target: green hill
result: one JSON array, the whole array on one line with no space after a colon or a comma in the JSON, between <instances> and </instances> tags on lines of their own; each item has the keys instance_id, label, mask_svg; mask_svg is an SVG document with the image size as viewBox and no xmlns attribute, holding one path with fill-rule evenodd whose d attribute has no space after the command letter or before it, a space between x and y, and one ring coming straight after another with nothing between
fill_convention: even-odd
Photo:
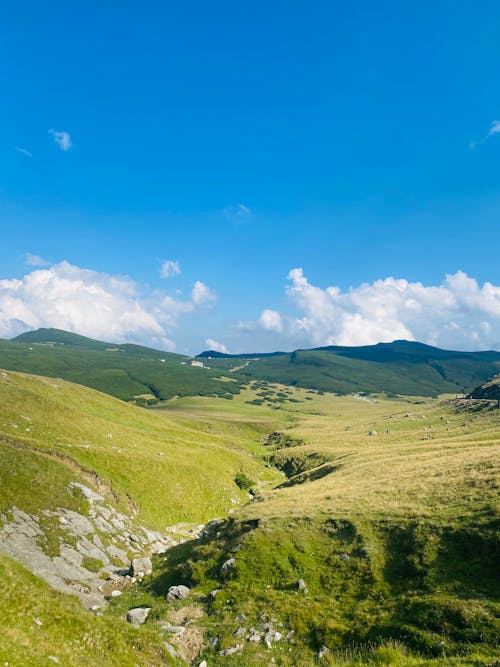
<instances>
[{"instance_id":1,"label":"green hill","mask_svg":"<svg viewBox=\"0 0 500 667\"><path fill-rule=\"evenodd\" d=\"M500 376L497 375L488 381L477 387L470 393L470 398L477 399L489 400L493 400L500 401Z\"/></svg>"},{"instance_id":2,"label":"green hill","mask_svg":"<svg viewBox=\"0 0 500 667\"><path fill-rule=\"evenodd\" d=\"M390 665L394 667L485 667L500 659L499 516L499 413L495 408L470 411L465 401L367 399L313 394L303 389L268 388L269 393L288 397L271 408L252 404L260 389L243 388L231 401L213 397L178 398L153 411L146 411L86 388L55 379L0 371L0 551L20 562L2 558L1 569L5 602L0 613L1 657L8 664L46 665L55 657L65 665L169 665L172 645L180 657L175 664L246 666L276 664L280 667ZM136 582L123 576L124 559L153 548L153 541L168 541L168 551L154 557L153 573ZM66 593L73 588L82 600L99 595L99 584L110 598L94 615ZM124 621L128 610L139 607L151 609L144 626L132 628ZM171 585L188 585L189 596L174 603L165 599ZM28 570L50 581L56 568L63 567L55 592ZM80 572L81 581L68 579L70 564ZM218 518L200 531L201 523Z\"/></svg>"},{"instance_id":3,"label":"green hill","mask_svg":"<svg viewBox=\"0 0 500 667\"><path fill-rule=\"evenodd\" d=\"M236 378L224 383L218 379L222 372L204 368L191 368L187 357L136 345L106 343L56 329L41 329L21 335L10 341L0 341L0 368L60 378L96 389L126 401L134 401L140 405L152 404L175 396L198 395L213 395L230 397L239 391L240 381Z\"/></svg>"},{"instance_id":4,"label":"green hill","mask_svg":"<svg viewBox=\"0 0 500 667\"><path fill-rule=\"evenodd\" d=\"M461 352L449 351L409 341L396 341L371 346L355 347L329 347L310 350L298 350L292 353L275 356L258 355L235 357L220 356L210 360L211 366L227 372L234 368L237 375L251 378L343 394L357 392L433 396L443 393L467 393L500 370L500 352ZM202 356L210 356L209 352Z\"/></svg>"}]
</instances>

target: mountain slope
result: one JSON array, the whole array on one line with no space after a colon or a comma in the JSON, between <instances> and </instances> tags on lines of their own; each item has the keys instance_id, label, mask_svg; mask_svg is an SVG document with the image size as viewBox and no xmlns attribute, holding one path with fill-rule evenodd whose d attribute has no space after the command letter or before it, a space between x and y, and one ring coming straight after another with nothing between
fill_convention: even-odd
<instances>
[{"instance_id":1,"label":"mountain slope","mask_svg":"<svg viewBox=\"0 0 500 667\"><path fill-rule=\"evenodd\" d=\"M0 368L60 378L96 389L126 401L134 401L142 405L151 404L180 395L214 395L230 397L239 391L240 382L236 379L223 383L218 378L221 372L205 368L193 368L189 366L187 357L132 344L119 345L98 341L56 329L41 329L21 335L11 341L0 341Z\"/></svg>"},{"instance_id":2,"label":"mountain slope","mask_svg":"<svg viewBox=\"0 0 500 667\"><path fill-rule=\"evenodd\" d=\"M461 352L449 351L409 341L394 341L393 343L356 347L328 347L309 350L298 350L289 354L270 357L219 358L211 360L212 367L227 371L235 367L237 375L251 378L343 394L354 392L433 396L443 393L460 393L467 392L500 370L500 352Z\"/></svg>"}]
</instances>

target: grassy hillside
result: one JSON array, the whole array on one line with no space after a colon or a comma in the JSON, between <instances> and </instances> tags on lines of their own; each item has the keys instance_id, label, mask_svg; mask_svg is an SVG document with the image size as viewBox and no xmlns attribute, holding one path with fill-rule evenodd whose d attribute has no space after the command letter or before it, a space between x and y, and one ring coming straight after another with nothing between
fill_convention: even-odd
<instances>
[{"instance_id":1,"label":"grassy hillside","mask_svg":"<svg viewBox=\"0 0 500 667\"><path fill-rule=\"evenodd\" d=\"M500 352L483 352L471 353L447 351L408 341L396 341L392 343L361 347L331 347L312 350L301 350L285 355L273 356L229 358L220 356L208 362L214 367L226 371L235 369L235 375L343 394L357 392L433 396L443 393L465 393L500 371Z\"/></svg>"},{"instance_id":2,"label":"grassy hillside","mask_svg":"<svg viewBox=\"0 0 500 667\"><path fill-rule=\"evenodd\" d=\"M470 397L474 399L480 399L487 400L500 401L500 376L497 375L491 379L481 385L477 387L471 392Z\"/></svg>"},{"instance_id":3,"label":"grassy hillside","mask_svg":"<svg viewBox=\"0 0 500 667\"><path fill-rule=\"evenodd\" d=\"M298 402L279 406L298 421L282 437L269 441L267 457L289 473L278 488L265 492L202 540L177 547L158 559L157 570L146 588L120 601L113 608L139 601L169 615L162 596L171 584L184 583L195 588L188 605L200 605L205 615L201 623L209 637L218 638L217 650L209 649L205 655L210 665L268 665L271 655L277 665L314 665L322 645L331 650L322 657L322 665L497 665L500 634L500 555L498 494L500 487L500 418L497 410L468 411L465 403L433 400L395 401L315 396L296 390L293 395ZM209 414L220 401L185 399L183 406L175 405L176 414ZM267 650L263 640L269 628L283 636ZM249 390L230 404L231 412L252 395ZM230 557L236 560L226 576L220 568ZM217 651L239 647L234 656L220 656ZM247 641L253 630L260 634L260 641ZM214 599L207 595L214 589L221 589ZM297 586L303 578L307 593ZM296 468L283 464L292 461Z\"/></svg>"},{"instance_id":4,"label":"grassy hillside","mask_svg":"<svg viewBox=\"0 0 500 667\"><path fill-rule=\"evenodd\" d=\"M56 655L62 664L114 665L118 655L122 664L169 664L162 651L161 633L185 660L232 667L275 664L284 667L305 667L314 663L358 667L366 665L488 667L500 660L499 494L500 486L500 412L493 406L472 409L468 401L424 398L388 399L337 396L256 381L230 401L213 397L177 398L149 412L63 380L34 377L6 371L0 375L0 475L3 493L0 514L7 522L13 505L30 513L66 507L68 511L85 512L83 498L67 491L71 480L87 484L105 496L110 503L148 526L161 529L181 521L196 523L220 517L200 538L190 539L155 557L154 572L139 585L127 585L96 619L65 595L53 593L12 561L3 560L9 613L0 614L0 629L7 639L0 652L5 661L47 665L39 656ZM59 648L51 614L63 619L62 637L73 633L80 640L74 662ZM124 620L127 610L139 606L152 607L146 623L132 635ZM171 603L165 599L169 587L180 583L192 588L188 598ZM161 629L168 626L182 627L182 632ZM247 488L255 495L249 503Z\"/></svg>"},{"instance_id":5,"label":"grassy hillside","mask_svg":"<svg viewBox=\"0 0 500 667\"><path fill-rule=\"evenodd\" d=\"M90 387L127 401L133 401L142 405L150 404L179 395L214 395L231 397L239 391L240 382L236 379L223 383L219 380L220 372L202 368L190 368L187 357L130 344L119 345L98 341L55 329L42 329L24 334L11 341L0 341L0 368L60 378Z\"/></svg>"},{"instance_id":6,"label":"grassy hillside","mask_svg":"<svg viewBox=\"0 0 500 667\"><path fill-rule=\"evenodd\" d=\"M4 455L0 458L2 469L2 502L4 509L13 501L22 509L29 504L57 502L58 484L48 485L46 481L61 474L61 482L73 474L89 480L122 509L133 506L139 518L148 525L158 528L181 521L203 521L225 512L232 506L230 499L247 497L234 482L235 473L242 470L257 480L271 475L251 453L263 445L251 445L250 432L256 441L258 436L250 419L247 427L244 418L238 428L226 429L225 424L192 422L145 411L89 389L62 381L3 371L0 377L0 445ZM267 428L272 428L273 420L270 416L267 420Z\"/></svg>"},{"instance_id":7,"label":"grassy hillside","mask_svg":"<svg viewBox=\"0 0 500 667\"><path fill-rule=\"evenodd\" d=\"M2 604L0 608L0 626L2 634L0 645L0 660L3 665L35 667L57 663L65 666L88 665L105 665L110 667L164 665L174 664L157 634L146 628L140 633L119 619L98 617L84 610L76 599L57 592L12 560L2 556L0 560L0 579L2 583Z\"/></svg>"}]
</instances>

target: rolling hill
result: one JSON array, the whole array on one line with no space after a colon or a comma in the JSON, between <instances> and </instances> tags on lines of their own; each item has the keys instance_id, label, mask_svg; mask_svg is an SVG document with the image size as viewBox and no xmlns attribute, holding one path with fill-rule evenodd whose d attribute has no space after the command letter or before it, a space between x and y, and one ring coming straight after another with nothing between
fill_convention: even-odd
<instances>
[{"instance_id":1,"label":"rolling hill","mask_svg":"<svg viewBox=\"0 0 500 667\"><path fill-rule=\"evenodd\" d=\"M355 392L370 393L383 392L389 394L435 396L441 393L466 393L500 371L500 353L495 351L481 352L461 352L444 350L416 342L404 341L395 341L370 346L354 347L339 347L333 346L276 355L242 355L238 357L219 354L214 358L211 351L202 353L201 358L209 358L212 367L229 373L233 367L237 369L234 374L248 378L344 394Z\"/></svg>"},{"instance_id":2,"label":"rolling hill","mask_svg":"<svg viewBox=\"0 0 500 667\"><path fill-rule=\"evenodd\" d=\"M224 383L220 381L221 371L189 367L189 357L131 344L120 345L95 340L57 329L41 329L25 333L10 341L0 340L0 368L60 378L96 389L126 401L134 401L141 405L153 404L177 395L213 395L230 397L239 391L240 381L236 378Z\"/></svg>"}]
</instances>

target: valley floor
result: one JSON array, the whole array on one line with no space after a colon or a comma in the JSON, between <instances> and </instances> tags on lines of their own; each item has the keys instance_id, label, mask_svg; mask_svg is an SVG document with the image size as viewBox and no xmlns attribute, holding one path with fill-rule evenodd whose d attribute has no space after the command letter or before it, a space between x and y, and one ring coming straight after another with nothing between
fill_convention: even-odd
<instances>
[{"instance_id":1,"label":"valley floor","mask_svg":"<svg viewBox=\"0 0 500 667\"><path fill-rule=\"evenodd\" d=\"M208 666L293 665L500 666L500 411L485 403L472 404L449 397L437 399L337 396L254 381L233 398L179 398L147 411L68 383L8 372L0 383L1 513L3 532L19 511L35 517L44 535L39 541L48 559L59 556L65 533L43 518L75 511L92 519L94 510L68 490L76 482L101 494L110 509L139 527L146 526L176 543L153 558L153 571L135 582L117 574L119 593L95 613L85 611L74 598L55 592L10 559L3 559L6 599L0 614L0 660L9 665L127 665L198 664L205 660ZM149 608L145 623L136 629L124 620L130 608ZM135 542L122 543L119 530L108 534L108 542L128 553ZM172 585L190 588L186 598L166 600ZM109 566L94 564L104 586L109 584ZM88 540L104 539L97 528Z\"/></svg>"}]
</instances>

